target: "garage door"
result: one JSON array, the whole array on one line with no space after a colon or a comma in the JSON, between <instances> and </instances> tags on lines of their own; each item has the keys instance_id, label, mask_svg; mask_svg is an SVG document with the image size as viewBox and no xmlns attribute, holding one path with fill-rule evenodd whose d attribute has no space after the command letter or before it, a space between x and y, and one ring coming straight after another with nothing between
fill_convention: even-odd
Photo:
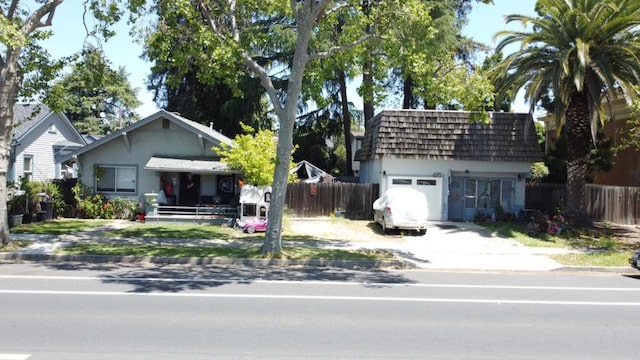
<instances>
[{"instance_id":1,"label":"garage door","mask_svg":"<svg viewBox=\"0 0 640 360\"><path fill-rule=\"evenodd\" d=\"M387 189L398 187L411 187L425 194L428 204L429 220L442 220L442 198L443 180L442 178L428 177L411 177L389 176L388 178Z\"/></svg>"}]
</instances>

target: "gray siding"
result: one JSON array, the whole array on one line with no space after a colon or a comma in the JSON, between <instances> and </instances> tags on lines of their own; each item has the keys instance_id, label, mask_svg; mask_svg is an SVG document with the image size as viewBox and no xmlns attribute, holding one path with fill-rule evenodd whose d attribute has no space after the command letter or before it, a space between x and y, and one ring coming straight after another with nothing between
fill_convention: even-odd
<instances>
[{"instance_id":1,"label":"gray siding","mask_svg":"<svg viewBox=\"0 0 640 360\"><path fill-rule=\"evenodd\" d=\"M24 174L24 156L29 155L33 157L33 169L32 180L45 181L56 178L60 174L55 170L61 165L56 163L54 156L54 144L64 142L78 142L79 140L76 132L69 126L68 122L55 113L51 113L20 138L19 144L15 149L15 162L13 168L11 181L18 181ZM50 132L51 126L55 127L55 132Z\"/></svg>"}]
</instances>

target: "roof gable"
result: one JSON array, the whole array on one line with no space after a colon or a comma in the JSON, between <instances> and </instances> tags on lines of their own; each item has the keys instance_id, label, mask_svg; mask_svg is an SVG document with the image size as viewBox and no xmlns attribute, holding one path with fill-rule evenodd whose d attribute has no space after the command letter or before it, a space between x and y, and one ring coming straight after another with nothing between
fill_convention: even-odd
<instances>
[{"instance_id":1,"label":"roof gable","mask_svg":"<svg viewBox=\"0 0 640 360\"><path fill-rule=\"evenodd\" d=\"M46 104L36 104L30 103L28 104L14 104L14 110L13 123L15 127L13 131L13 136L16 142L19 142L29 134L37 129L39 125L46 121L51 119L59 125L67 127L74 138L68 139L67 140L81 147L87 143L68 118L63 113L57 112L52 112Z\"/></svg>"},{"instance_id":2,"label":"roof gable","mask_svg":"<svg viewBox=\"0 0 640 360\"><path fill-rule=\"evenodd\" d=\"M205 139L215 144L219 145L223 143L233 146L234 144L231 139L208 127L165 110L161 110L145 118L135 122L126 127L115 132L95 140L82 148L70 154L66 160L78 155L88 152L122 136L133 132L142 127L155 121L166 119L172 123Z\"/></svg>"},{"instance_id":3,"label":"roof gable","mask_svg":"<svg viewBox=\"0 0 640 360\"><path fill-rule=\"evenodd\" d=\"M532 117L528 114L514 113L489 113L491 124L474 123L469 120L470 112L425 110L385 110L370 120L367 125L361 149L356 153L355 160L361 161L378 158L480 161L514 161L533 162L542 160L542 152L538 144Z\"/></svg>"}]
</instances>

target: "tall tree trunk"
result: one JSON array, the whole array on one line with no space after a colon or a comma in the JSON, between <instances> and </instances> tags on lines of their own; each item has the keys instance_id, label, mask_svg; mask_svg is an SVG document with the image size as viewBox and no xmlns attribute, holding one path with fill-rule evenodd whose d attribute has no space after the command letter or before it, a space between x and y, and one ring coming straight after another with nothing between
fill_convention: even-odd
<instances>
[{"instance_id":1,"label":"tall tree trunk","mask_svg":"<svg viewBox=\"0 0 640 360\"><path fill-rule=\"evenodd\" d=\"M345 141L346 157L346 176L353 176L353 165L352 163L353 159L352 155L351 136L351 118L349 108L347 91L346 76L344 70L340 69L338 72L338 77L340 89L342 112L344 137Z\"/></svg>"},{"instance_id":2,"label":"tall tree trunk","mask_svg":"<svg viewBox=\"0 0 640 360\"><path fill-rule=\"evenodd\" d=\"M269 205L268 223L262 250L262 254L280 254L282 250L281 232L282 228L286 193L292 147L293 125L295 121L295 106L292 110L286 108L286 112L294 114L285 122L281 117L280 121L281 124L278 135L276 163L273 181L271 201Z\"/></svg>"},{"instance_id":3,"label":"tall tree trunk","mask_svg":"<svg viewBox=\"0 0 640 360\"><path fill-rule=\"evenodd\" d=\"M11 146L13 137L13 112L20 80L17 73L18 55L19 52L15 52L8 56L0 71L0 244L7 245L11 243L11 239L8 226L7 191L7 178L10 161Z\"/></svg>"},{"instance_id":4,"label":"tall tree trunk","mask_svg":"<svg viewBox=\"0 0 640 360\"><path fill-rule=\"evenodd\" d=\"M365 53L365 57L363 65L362 85L364 90L363 99L363 111L365 127L367 126L367 122L374 116L373 95L373 69L372 52L368 48ZM370 0L364 0L362 3L363 14L370 15ZM370 25L366 25L365 32L368 34L372 33L372 29Z\"/></svg>"},{"instance_id":5,"label":"tall tree trunk","mask_svg":"<svg viewBox=\"0 0 640 360\"><path fill-rule=\"evenodd\" d=\"M567 135L567 177L565 207L567 218L573 225L581 227L590 226L591 222L587 213L584 205L587 170L587 163L591 148L592 139L591 141L589 109L586 93L577 91L572 94L569 104L565 113L565 123Z\"/></svg>"},{"instance_id":6,"label":"tall tree trunk","mask_svg":"<svg viewBox=\"0 0 640 360\"><path fill-rule=\"evenodd\" d=\"M413 82L412 78L409 76L404 80L403 89L403 109L412 109L415 107L415 103L413 93Z\"/></svg>"},{"instance_id":7,"label":"tall tree trunk","mask_svg":"<svg viewBox=\"0 0 640 360\"><path fill-rule=\"evenodd\" d=\"M366 127L369 120L374 117L373 94L373 81L371 53L367 51L366 58L363 68L363 87L365 91L363 98L363 106L364 122Z\"/></svg>"},{"instance_id":8,"label":"tall tree trunk","mask_svg":"<svg viewBox=\"0 0 640 360\"><path fill-rule=\"evenodd\" d=\"M296 8L297 32L296 46L291 63L291 69L286 91L287 95L284 105L280 104L275 90L266 73L262 72L262 83L270 96L272 103L276 109L280 125L278 133L278 138L276 154L276 162L272 187L272 194L269 209L267 230L262 248L262 254L282 254L282 227L286 192L293 146L293 132L302 86L304 71L309 60L308 47L317 18L313 12L313 6L308 5Z\"/></svg>"}]
</instances>

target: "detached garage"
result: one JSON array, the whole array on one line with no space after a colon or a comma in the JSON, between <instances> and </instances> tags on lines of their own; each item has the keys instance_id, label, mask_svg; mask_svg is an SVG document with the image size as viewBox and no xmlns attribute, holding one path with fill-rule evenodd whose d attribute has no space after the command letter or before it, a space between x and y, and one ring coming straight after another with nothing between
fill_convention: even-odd
<instances>
[{"instance_id":1,"label":"detached garage","mask_svg":"<svg viewBox=\"0 0 640 360\"><path fill-rule=\"evenodd\" d=\"M471 123L470 112L425 110L386 110L368 121L361 148L357 150L355 160L360 162L360 183L380 183L380 193L391 187L410 186L424 193L429 201L429 220L469 221L478 213L489 215L498 209L516 214L524 207L525 185L532 162L542 161L542 150L538 144L532 117L528 114L506 113L489 113L491 124Z\"/></svg>"}]
</instances>

